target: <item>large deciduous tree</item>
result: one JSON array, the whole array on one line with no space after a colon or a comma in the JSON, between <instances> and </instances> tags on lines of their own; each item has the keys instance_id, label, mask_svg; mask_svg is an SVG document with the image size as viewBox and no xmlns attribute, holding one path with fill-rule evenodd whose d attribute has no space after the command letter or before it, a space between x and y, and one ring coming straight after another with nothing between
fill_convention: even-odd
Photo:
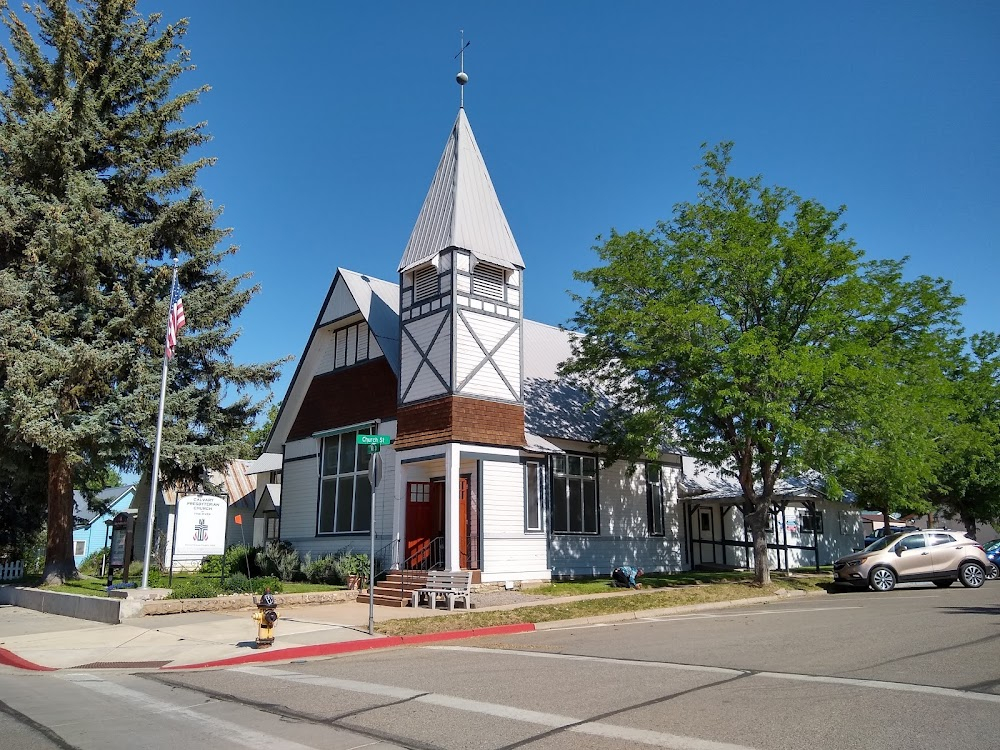
<instances>
[{"instance_id":1,"label":"large deciduous tree","mask_svg":"<svg viewBox=\"0 0 1000 750\"><path fill-rule=\"evenodd\" d=\"M220 246L229 231L216 226L219 212L197 186L196 177L212 160L198 151L210 139L202 124L185 124L184 115L206 89L176 91L181 75L192 67L182 43L187 23L164 24L159 16L138 14L134 0L45 0L26 22L0 2L9 41L0 48L8 85L0 96L0 418L10 438L44 454L48 480L48 535L45 572L48 582L76 575L72 552L72 489L80 473L101 474L109 464L133 472L148 470L156 420L172 257L177 258L187 320L169 370L161 470L164 481L201 476L206 467L219 467L238 452L240 441L260 410L248 388L268 386L276 377L278 363L236 364L228 352L239 334L232 325L257 289L244 284L249 274L230 276L220 265L236 248Z\"/></svg>"},{"instance_id":2,"label":"large deciduous tree","mask_svg":"<svg viewBox=\"0 0 1000 750\"><path fill-rule=\"evenodd\" d=\"M612 457L654 456L663 444L679 445L695 456L730 470L739 482L753 540L756 581L769 583L766 531L775 483L782 475L808 467L824 470L838 465L852 432L891 407L878 399L908 377L907 365L953 327L959 304L946 282L927 278L904 281L902 261L863 261L863 253L843 234L842 209L830 210L783 187L765 187L760 176L746 179L730 175L731 143L705 150L697 201L676 205L672 220L659 223L655 230L613 233L596 250L602 264L575 277L592 285L573 320L581 335L563 372L580 375L615 407L601 434Z\"/></svg>"},{"instance_id":3,"label":"large deciduous tree","mask_svg":"<svg viewBox=\"0 0 1000 750\"><path fill-rule=\"evenodd\" d=\"M968 349L949 373L954 385L953 423L945 439L941 441L942 466L939 470L937 483L930 493L930 499L949 515L960 518L967 532L975 536L977 523L996 525L1000 520L1000 336L994 333L983 333L971 337Z\"/></svg>"}]
</instances>

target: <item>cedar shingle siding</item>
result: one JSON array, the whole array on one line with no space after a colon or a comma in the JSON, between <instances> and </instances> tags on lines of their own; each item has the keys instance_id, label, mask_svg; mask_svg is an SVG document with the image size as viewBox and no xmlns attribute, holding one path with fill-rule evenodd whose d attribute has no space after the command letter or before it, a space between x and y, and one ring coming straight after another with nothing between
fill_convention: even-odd
<instances>
[{"instance_id":1,"label":"cedar shingle siding","mask_svg":"<svg viewBox=\"0 0 1000 750\"><path fill-rule=\"evenodd\" d=\"M450 396L444 398L400 408L397 415L397 435L394 447L398 450L448 442L465 442L492 446L521 447L524 443L524 414L522 405Z\"/></svg>"},{"instance_id":2,"label":"cedar shingle siding","mask_svg":"<svg viewBox=\"0 0 1000 750\"><path fill-rule=\"evenodd\" d=\"M395 417L397 398L397 384L396 379L386 359L380 358L346 369L320 375L314 377L289 433L288 441L309 437L316 432L364 422L378 418L387 419Z\"/></svg>"}]
</instances>

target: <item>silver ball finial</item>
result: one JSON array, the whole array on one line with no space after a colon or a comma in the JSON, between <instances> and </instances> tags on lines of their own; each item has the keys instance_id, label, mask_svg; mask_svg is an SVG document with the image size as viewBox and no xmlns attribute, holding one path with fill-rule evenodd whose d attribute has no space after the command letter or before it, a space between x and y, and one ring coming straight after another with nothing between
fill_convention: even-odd
<instances>
[{"instance_id":1,"label":"silver ball finial","mask_svg":"<svg viewBox=\"0 0 1000 750\"><path fill-rule=\"evenodd\" d=\"M456 76L456 80L460 86L464 86L468 81L469 77L464 71L460 71Z\"/></svg>"}]
</instances>

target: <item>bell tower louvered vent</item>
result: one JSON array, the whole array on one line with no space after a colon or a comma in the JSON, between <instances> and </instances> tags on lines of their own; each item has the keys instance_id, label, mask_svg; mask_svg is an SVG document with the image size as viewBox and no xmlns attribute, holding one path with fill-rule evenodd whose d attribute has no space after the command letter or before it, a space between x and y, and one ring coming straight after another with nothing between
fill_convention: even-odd
<instances>
[{"instance_id":1,"label":"bell tower louvered vent","mask_svg":"<svg viewBox=\"0 0 1000 750\"><path fill-rule=\"evenodd\" d=\"M472 290L475 295L502 300L504 296L504 270L498 267L483 263L479 263L473 271Z\"/></svg>"},{"instance_id":2,"label":"bell tower louvered vent","mask_svg":"<svg viewBox=\"0 0 1000 750\"><path fill-rule=\"evenodd\" d=\"M433 297L438 294L439 288L437 270L434 266L430 266L417 270L414 274L414 278L415 300L419 301Z\"/></svg>"}]
</instances>

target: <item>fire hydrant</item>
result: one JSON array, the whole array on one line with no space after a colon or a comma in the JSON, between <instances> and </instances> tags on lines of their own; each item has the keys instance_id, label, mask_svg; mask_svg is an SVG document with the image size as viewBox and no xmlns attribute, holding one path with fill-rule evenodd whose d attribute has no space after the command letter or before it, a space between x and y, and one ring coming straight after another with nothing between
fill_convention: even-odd
<instances>
[{"instance_id":1,"label":"fire hydrant","mask_svg":"<svg viewBox=\"0 0 1000 750\"><path fill-rule=\"evenodd\" d=\"M264 593L257 603L258 611L254 613L252 617L258 624L258 631L256 642L256 648L266 648L272 645L274 641L273 632L273 627L279 616L276 610L276 603L269 589L265 589Z\"/></svg>"}]
</instances>

